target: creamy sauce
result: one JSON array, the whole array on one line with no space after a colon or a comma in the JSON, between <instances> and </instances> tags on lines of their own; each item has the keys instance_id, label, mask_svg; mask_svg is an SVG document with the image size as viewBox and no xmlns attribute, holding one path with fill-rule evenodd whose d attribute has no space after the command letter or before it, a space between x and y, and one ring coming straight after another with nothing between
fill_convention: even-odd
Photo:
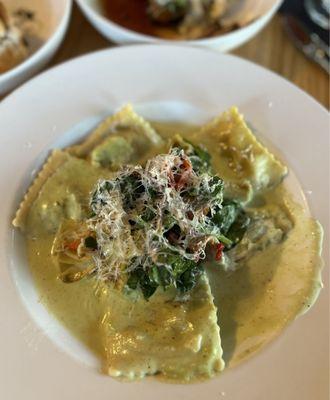
<instances>
[{"instance_id":1,"label":"creamy sauce","mask_svg":"<svg viewBox=\"0 0 330 400\"><path fill-rule=\"evenodd\" d=\"M267 203L277 204L288 212L294 226L283 243L269 246L265 251L256 253L245 265L235 272L227 274L214 264L207 265L206 268L218 313L224 358L228 366L233 366L255 353L282 331L287 324L310 307L315 299L321 286L320 271L321 264L320 249L322 230L317 222L309 217L305 210L294 202L282 183L278 188L265 195L263 200ZM109 351L105 351L104 324L114 303L108 288L92 279L85 279L73 284L65 284L57 278L58 272L50 261L50 255L54 233L45 234L38 215L36 202L32 208L29 224L34 232L27 239L27 244L29 263L42 302L52 314L101 359L109 356ZM193 128L187 126L152 123L163 137L169 137L178 132L188 135ZM155 327L145 327L144 334L151 328L152 335L161 341L159 326L162 320L170 321L170 316L164 308L158 319L154 317ZM189 367L189 358L185 358L186 368L181 374L174 375L170 372L163 377L171 380L184 381ZM97 177L91 176L86 185L85 196ZM129 317L127 304L118 307L125 311L121 323ZM114 364L122 362L113 350L110 356ZM191 335L192 346L198 346L196 335ZM180 347L179 341L174 347L174 351L178 351ZM221 370L219 366L212 365L213 370ZM156 342L149 341L150 349ZM126 340L133 339L128 332ZM217 362L210 356L210 363ZM209 371L204 376L212 376ZM117 303L123 302L116 297ZM215 339L210 336L211 343ZM184 314L189 311L182 309ZM108 341L111 334L107 333ZM156 372L156 367L150 372Z\"/></svg>"},{"instance_id":2,"label":"creamy sauce","mask_svg":"<svg viewBox=\"0 0 330 400\"><path fill-rule=\"evenodd\" d=\"M207 270L210 278L210 283L215 300L215 304L218 308L218 317L222 333L221 337L227 366L234 366L255 353L277 336L292 320L309 309L313 303L322 286L320 274L321 261L320 257L321 247L322 229L318 223L310 217L302 207L294 202L282 185L266 196L266 201L287 208L293 221L294 225L286 240L280 244L270 246L265 250L257 253L243 266L233 273L226 273L219 270L216 265L209 265Z\"/></svg>"}]
</instances>

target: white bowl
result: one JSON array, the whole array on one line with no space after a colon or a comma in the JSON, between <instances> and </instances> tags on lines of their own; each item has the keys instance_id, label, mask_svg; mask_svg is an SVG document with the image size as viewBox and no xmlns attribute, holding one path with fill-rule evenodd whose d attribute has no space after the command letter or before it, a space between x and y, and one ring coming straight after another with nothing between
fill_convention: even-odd
<instances>
[{"instance_id":1,"label":"white bowl","mask_svg":"<svg viewBox=\"0 0 330 400\"><path fill-rule=\"evenodd\" d=\"M231 22L233 20L243 24L247 21L251 21L247 25L228 33L208 38L186 41L180 41L180 43L215 48L223 52L231 50L243 44L257 34L269 21L278 9L283 0L237 0L240 4L236 8L238 11L229 17ZM106 18L101 4L101 0L76 0L82 11L93 26L106 38L118 44L145 43L173 43L173 40L166 40L136 32L123 27Z\"/></svg>"},{"instance_id":2,"label":"white bowl","mask_svg":"<svg viewBox=\"0 0 330 400\"><path fill-rule=\"evenodd\" d=\"M72 6L72 0L2 0L9 12L19 9L25 9L33 12L35 16L35 21L30 23L29 31L31 38L32 45L30 56L23 62L7 72L0 74L0 95L3 95L22 83L42 69L53 56L59 47L64 37L69 23Z\"/></svg>"}]
</instances>

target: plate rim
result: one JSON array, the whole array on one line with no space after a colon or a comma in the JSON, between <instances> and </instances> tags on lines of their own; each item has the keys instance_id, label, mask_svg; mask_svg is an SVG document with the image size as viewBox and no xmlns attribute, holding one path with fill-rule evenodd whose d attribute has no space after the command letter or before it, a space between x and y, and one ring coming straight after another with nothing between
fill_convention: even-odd
<instances>
[{"instance_id":1,"label":"plate rim","mask_svg":"<svg viewBox=\"0 0 330 400\"><path fill-rule=\"evenodd\" d=\"M142 48L150 48L152 47L157 48L161 47L168 48L179 48L183 50L186 49L199 51L203 51L221 56L238 60L243 63L252 66L261 71L267 71L267 73L286 82L292 89L299 91L301 95L306 96L315 104L322 108L329 116L329 112L324 105L317 100L310 94L292 82L287 78L274 71L241 56L227 53L220 53L212 48L193 46L189 46L178 43L173 44L163 43L139 43L137 44L119 46L97 50L77 56L71 59L64 61L41 72L22 84L16 88L1 101L0 106L2 109L2 104L7 104L7 102L12 100L15 95L22 90L25 90L37 80L49 73L53 73L70 64L82 62L89 58L105 53L127 51L127 49Z\"/></svg>"},{"instance_id":2,"label":"plate rim","mask_svg":"<svg viewBox=\"0 0 330 400\"><path fill-rule=\"evenodd\" d=\"M9 96L4 100L2 104L7 104L7 102L11 103L10 102L13 96L23 89L28 90L29 85L32 85L35 80L39 79L39 77L44 75L51 71L53 71L62 67L68 63L64 63L55 67L50 70L43 73L37 77L26 83L20 88L15 91ZM296 90L297 88L299 92L305 96L306 96L311 100L319 107L328 114L326 109L321 105L317 101L297 87L289 82L278 75L270 71L267 72L284 80ZM81 59L94 56L96 53L111 52L125 49L125 52L127 48L118 48L114 49L109 49L103 50L79 57L68 62L71 63L79 61L81 63ZM242 61L245 63L251 64L255 67L265 70L265 69L250 62L242 59L236 56L228 55L221 55L221 57L232 58L239 59L241 63ZM158 45L137 45L129 47L148 47L152 46L157 48L161 46ZM207 49L195 49L198 51L205 51L215 53L217 52ZM178 47L182 48L184 46L178 46L160 45L167 47ZM3 108L0 104L0 116ZM267 347L269 348L263 351L270 350L270 346Z\"/></svg>"}]
</instances>

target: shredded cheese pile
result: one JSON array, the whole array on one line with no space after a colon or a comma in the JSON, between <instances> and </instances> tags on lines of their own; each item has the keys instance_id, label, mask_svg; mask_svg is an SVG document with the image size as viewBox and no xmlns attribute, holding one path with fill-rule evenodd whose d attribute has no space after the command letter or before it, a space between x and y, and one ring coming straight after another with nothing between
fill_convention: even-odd
<instances>
[{"instance_id":1,"label":"shredded cheese pile","mask_svg":"<svg viewBox=\"0 0 330 400\"><path fill-rule=\"evenodd\" d=\"M88 228L95 233L98 248L94 256L97 278L104 280L118 280L121 276L142 267L145 271L154 266L170 268L170 255L174 254L196 263L205 258L206 245L210 242L219 243L219 229L211 220L213 213L221 207L223 183L221 179L206 172L200 172L193 168L193 160L182 149L174 148L167 154L159 155L149 160L144 168L140 166L126 166L117 172L113 179L99 181L91 198L90 205L93 215L88 221Z\"/></svg>"}]
</instances>

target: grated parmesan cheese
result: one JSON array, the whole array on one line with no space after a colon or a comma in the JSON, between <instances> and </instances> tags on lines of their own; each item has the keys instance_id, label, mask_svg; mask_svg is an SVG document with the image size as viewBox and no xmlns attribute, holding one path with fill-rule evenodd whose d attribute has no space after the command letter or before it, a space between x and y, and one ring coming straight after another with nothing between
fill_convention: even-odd
<instances>
[{"instance_id":1,"label":"grated parmesan cheese","mask_svg":"<svg viewBox=\"0 0 330 400\"><path fill-rule=\"evenodd\" d=\"M194 170L191 158L182 149L174 148L167 154L161 154L149 160L144 168L140 166L126 166L117 172L111 180L99 180L89 203L94 214L87 222L89 229L95 233L98 248L94 256L96 274L99 279L116 281L124 275L142 267L145 271L155 266L165 268L171 268L170 256L174 254L196 263L205 258L207 245L210 241L215 243L219 241L219 229L211 220L214 210L221 208L223 183L221 179L208 173Z\"/></svg>"}]
</instances>

